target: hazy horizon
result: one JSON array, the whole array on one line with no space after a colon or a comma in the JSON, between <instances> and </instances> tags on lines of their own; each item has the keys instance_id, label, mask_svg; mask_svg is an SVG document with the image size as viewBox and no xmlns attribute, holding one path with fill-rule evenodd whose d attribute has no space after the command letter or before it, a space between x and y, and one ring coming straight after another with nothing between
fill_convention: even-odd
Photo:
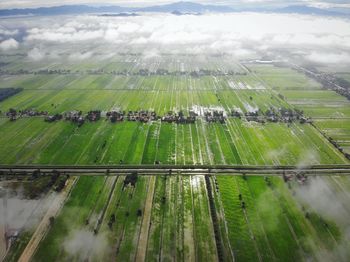
<instances>
[{"instance_id":1,"label":"hazy horizon","mask_svg":"<svg viewBox=\"0 0 350 262\"><path fill-rule=\"evenodd\" d=\"M51 1L37 0L20 0L12 1L0 0L0 9L23 8L30 8L66 5L82 4L98 6L105 5L116 5L132 7L141 7L174 3L180 1L162 0L157 1L151 0L136 0L131 2L123 0L106 0L102 2L96 2L96 0L60 0L62 1L55 0ZM226 0L213 1L209 0L194 0L190 1L183 1L210 5L222 5L239 8L240 7L261 7L259 6L270 7L296 5L304 5L321 8L350 8L350 3L345 0L281 0L238 0L234 1Z\"/></svg>"}]
</instances>

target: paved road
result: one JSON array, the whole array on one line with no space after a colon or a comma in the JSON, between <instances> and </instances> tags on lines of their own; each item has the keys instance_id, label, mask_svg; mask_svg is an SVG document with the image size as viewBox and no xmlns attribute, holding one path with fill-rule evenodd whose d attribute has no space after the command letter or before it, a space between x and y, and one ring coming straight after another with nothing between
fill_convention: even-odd
<instances>
[{"instance_id":1,"label":"paved road","mask_svg":"<svg viewBox=\"0 0 350 262\"><path fill-rule=\"evenodd\" d=\"M29 174L37 170L44 174L49 175L58 172L80 176L113 175L123 175L137 172L140 175L175 175L179 174L184 175L197 175L204 174L227 175L243 175L241 174L258 176L271 175L280 176L284 174L296 174L300 173L310 175L350 175L350 165L314 165L306 167L288 166L278 166L228 165L188 165L184 166L168 165L137 165L139 166L125 165L115 166L109 165L100 165L96 166L90 165L66 165L62 166L54 165L0 165L0 171L4 174Z\"/></svg>"}]
</instances>

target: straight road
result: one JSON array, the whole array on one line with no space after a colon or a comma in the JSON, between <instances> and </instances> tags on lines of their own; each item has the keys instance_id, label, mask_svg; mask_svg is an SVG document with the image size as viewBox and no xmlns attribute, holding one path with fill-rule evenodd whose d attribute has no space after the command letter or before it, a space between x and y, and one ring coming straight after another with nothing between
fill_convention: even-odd
<instances>
[{"instance_id":1,"label":"straight road","mask_svg":"<svg viewBox=\"0 0 350 262\"><path fill-rule=\"evenodd\" d=\"M66 165L62 166L52 165L0 165L0 174L5 175L31 175L32 172L38 171L43 174L49 175L58 172L62 174L69 174L79 176L84 176L88 175L93 176L100 175L104 176L105 175L115 176L136 173L140 175L199 175L203 174L210 175L246 175L263 176L267 175L276 176L301 174L310 175L350 175L350 165L314 165L305 167L291 166L274 166L234 165L186 165L182 166L178 165L138 165L132 166L122 165L118 166L100 165L96 166L90 165Z\"/></svg>"}]
</instances>

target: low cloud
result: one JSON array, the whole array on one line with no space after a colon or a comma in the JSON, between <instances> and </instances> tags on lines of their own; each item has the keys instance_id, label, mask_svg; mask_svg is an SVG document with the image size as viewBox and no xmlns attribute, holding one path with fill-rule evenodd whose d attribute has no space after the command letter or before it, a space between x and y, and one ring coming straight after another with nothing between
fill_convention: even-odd
<instances>
[{"instance_id":1,"label":"low cloud","mask_svg":"<svg viewBox=\"0 0 350 262\"><path fill-rule=\"evenodd\" d=\"M7 51L13 49L17 49L19 46L19 44L15 39L11 38L6 40L5 40L1 42L0 43L0 49L4 51Z\"/></svg>"},{"instance_id":2,"label":"low cloud","mask_svg":"<svg viewBox=\"0 0 350 262\"><path fill-rule=\"evenodd\" d=\"M295 191L296 193L296 197L304 203L306 203L319 214L338 223L339 224L344 225L348 224L348 214L345 207L347 204L342 201L347 197L341 192L336 192L334 188L332 188L327 180L329 178L316 177L310 178L307 184L302 186L296 187Z\"/></svg>"},{"instance_id":3,"label":"low cloud","mask_svg":"<svg viewBox=\"0 0 350 262\"><path fill-rule=\"evenodd\" d=\"M0 186L0 194L3 198L6 193L7 195L7 204L5 205L1 198L0 203L0 228L6 227L13 233L14 231L31 230L39 223L43 216L50 206L56 194L52 194L38 199L27 199L23 196L21 188L16 190L16 194L13 194L7 186L3 187Z\"/></svg>"},{"instance_id":4,"label":"low cloud","mask_svg":"<svg viewBox=\"0 0 350 262\"><path fill-rule=\"evenodd\" d=\"M28 223L34 222L29 220L30 217L35 209L39 203L39 200L30 200L15 198L9 198L7 201L7 207L4 207L2 202L0 208L1 213L0 220L0 226L4 226L6 224L7 227L12 230L20 230L24 228L29 228ZM6 218L5 216L6 213Z\"/></svg>"},{"instance_id":5,"label":"low cloud","mask_svg":"<svg viewBox=\"0 0 350 262\"><path fill-rule=\"evenodd\" d=\"M72 60L84 60L92 57L93 53L94 52L75 52L77 53L73 53L69 55L69 59Z\"/></svg>"},{"instance_id":6,"label":"low cloud","mask_svg":"<svg viewBox=\"0 0 350 262\"><path fill-rule=\"evenodd\" d=\"M35 48L31 50L28 53L29 60L30 59L34 61L38 61L41 60L45 57L45 53L38 48Z\"/></svg>"},{"instance_id":7,"label":"low cloud","mask_svg":"<svg viewBox=\"0 0 350 262\"><path fill-rule=\"evenodd\" d=\"M299 158L298 162L296 166L299 168L305 168L309 166L314 165L320 164L320 159L319 155L316 151L312 150L303 151Z\"/></svg>"},{"instance_id":8,"label":"low cloud","mask_svg":"<svg viewBox=\"0 0 350 262\"><path fill-rule=\"evenodd\" d=\"M15 29L14 30L12 29L8 29L1 26L0 27L0 35L9 36L14 36L19 33L19 30Z\"/></svg>"},{"instance_id":9,"label":"low cloud","mask_svg":"<svg viewBox=\"0 0 350 262\"><path fill-rule=\"evenodd\" d=\"M339 63L350 64L350 20L340 18L302 15L297 15L250 13L232 13L228 14L212 14L177 16L169 14L144 14L134 17L102 17L90 15L75 16L43 17L35 19L20 18L5 22L0 31L13 31L14 23L25 32L23 38L23 45L30 50L28 55L31 59L54 58L66 58L77 61L99 56L103 58L112 53L125 52L143 53L146 58L154 56L150 50L156 50L158 54L166 53L179 54L216 54L221 53L230 54L239 59L256 59L267 55L274 59L279 59L285 57L299 58L308 61L320 63ZM46 52L40 54L36 49L39 45ZM52 53L64 54L58 56Z\"/></svg>"},{"instance_id":10,"label":"low cloud","mask_svg":"<svg viewBox=\"0 0 350 262\"><path fill-rule=\"evenodd\" d=\"M329 64L348 63L350 60L350 54L346 52L332 53L319 52L315 51L317 52L311 52L311 54L307 55L306 59L312 62L321 63L321 64L325 64L329 63Z\"/></svg>"},{"instance_id":11,"label":"low cloud","mask_svg":"<svg viewBox=\"0 0 350 262\"><path fill-rule=\"evenodd\" d=\"M29 35L27 38L28 41L45 41L50 42L71 43L89 41L104 38L104 31L100 30L89 30L83 29L78 31L77 28L69 27L65 27L54 29L46 28L42 29L36 28L28 30Z\"/></svg>"},{"instance_id":12,"label":"low cloud","mask_svg":"<svg viewBox=\"0 0 350 262\"><path fill-rule=\"evenodd\" d=\"M347 261L350 255L350 228L348 202L348 193L338 189L330 181L331 178L321 177L310 177L306 185L299 186L294 189L296 199L303 205L307 205L307 210L310 208L316 212L320 216L335 223L341 232L341 239L337 241L336 245L331 249L326 250L326 249L319 250L315 255L319 261ZM340 178L335 178L340 184L341 182Z\"/></svg>"},{"instance_id":13,"label":"low cloud","mask_svg":"<svg viewBox=\"0 0 350 262\"><path fill-rule=\"evenodd\" d=\"M92 232L87 230L76 230L71 232L63 242L63 247L66 252L72 257L78 258L79 261L87 261L92 258L100 258L104 255L109 252L110 248L107 237L104 233L100 233L96 235Z\"/></svg>"}]
</instances>

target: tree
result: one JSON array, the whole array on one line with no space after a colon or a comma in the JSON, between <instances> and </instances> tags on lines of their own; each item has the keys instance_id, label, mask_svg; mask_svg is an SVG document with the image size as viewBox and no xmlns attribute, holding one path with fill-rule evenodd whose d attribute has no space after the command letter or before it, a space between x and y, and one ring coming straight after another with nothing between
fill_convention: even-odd
<instances>
[{"instance_id":1,"label":"tree","mask_svg":"<svg viewBox=\"0 0 350 262\"><path fill-rule=\"evenodd\" d=\"M49 219L50 226L53 226L55 219L52 215Z\"/></svg>"}]
</instances>

